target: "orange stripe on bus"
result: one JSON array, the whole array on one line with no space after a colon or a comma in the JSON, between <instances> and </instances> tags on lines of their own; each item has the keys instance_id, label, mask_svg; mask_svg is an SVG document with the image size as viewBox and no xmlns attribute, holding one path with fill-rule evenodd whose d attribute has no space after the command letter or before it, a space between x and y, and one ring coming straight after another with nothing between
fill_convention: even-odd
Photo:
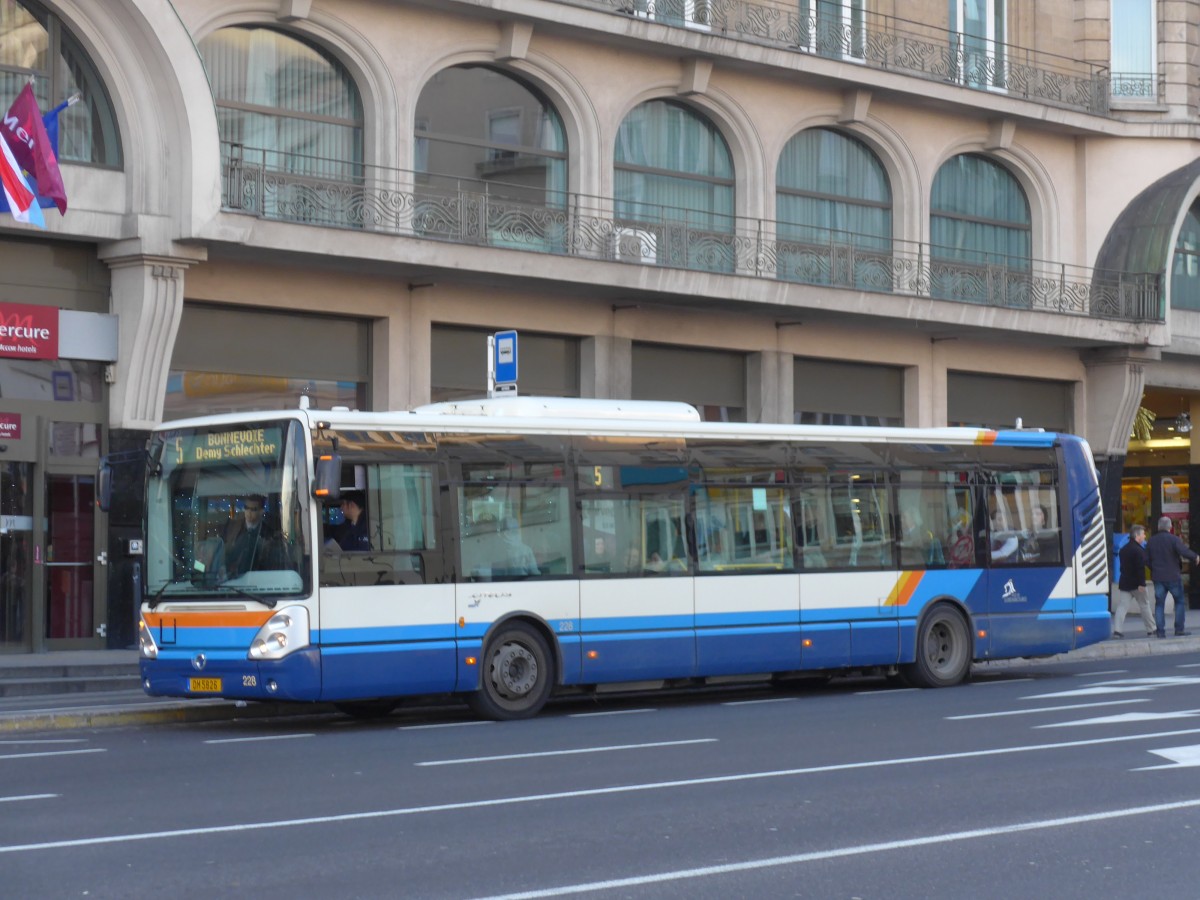
<instances>
[{"instance_id":1,"label":"orange stripe on bus","mask_svg":"<svg viewBox=\"0 0 1200 900\"><path fill-rule=\"evenodd\" d=\"M979 432L975 440L975 444L987 446L994 444L997 438L997 432L993 430Z\"/></svg>"},{"instance_id":2,"label":"orange stripe on bus","mask_svg":"<svg viewBox=\"0 0 1200 900\"><path fill-rule=\"evenodd\" d=\"M273 613L269 611L225 612L187 612L144 613L143 617L149 627L258 627L267 621Z\"/></svg>"},{"instance_id":3,"label":"orange stripe on bus","mask_svg":"<svg viewBox=\"0 0 1200 900\"><path fill-rule=\"evenodd\" d=\"M924 574L923 569L904 573L897 581L885 602L885 606L904 606L909 602Z\"/></svg>"}]
</instances>

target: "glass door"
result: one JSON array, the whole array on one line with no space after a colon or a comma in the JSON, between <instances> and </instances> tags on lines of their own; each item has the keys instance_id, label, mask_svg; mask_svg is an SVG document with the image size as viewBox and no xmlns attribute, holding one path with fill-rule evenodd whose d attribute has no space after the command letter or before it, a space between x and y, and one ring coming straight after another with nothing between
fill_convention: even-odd
<instances>
[{"instance_id":1,"label":"glass door","mask_svg":"<svg viewBox=\"0 0 1200 900\"><path fill-rule=\"evenodd\" d=\"M34 580L33 559L34 492L32 486L33 462L0 462L0 651L27 649Z\"/></svg>"},{"instance_id":2,"label":"glass door","mask_svg":"<svg viewBox=\"0 0 1200 900\"><path fill-rule=\"evenodd\" d=\"M84 648L101 645L104 585L103 558L97 559L96 538L95 472L91 470L86 473L47 472L45 486L45 532L43 544L45 575L45 638L52 649Z\"/></svg>"},{"instance_id":3,"label":"glass door","mask_svg":"<svg viewBox=\"0 0 1200 900\"><path fill-rule=\"evenodd\" d=\"M977 88L1004 89L1006 82L1006 65L1005 46L1007 26L1006 0L950 0L953 66L961 83Z\"/></svg>"}]
</instances>

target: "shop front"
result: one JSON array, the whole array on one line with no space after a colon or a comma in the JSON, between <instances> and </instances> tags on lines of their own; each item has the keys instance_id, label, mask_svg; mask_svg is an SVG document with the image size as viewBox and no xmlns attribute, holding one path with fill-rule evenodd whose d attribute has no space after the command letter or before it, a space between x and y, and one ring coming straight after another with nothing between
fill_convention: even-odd
<instances>
[{"instance_id":1,"label":"shop front","mask_svg":"<svg viewBox=\"0 0 1200 900\"><path fill-rule=\"evenodd\" d=\"M0 302L0 653L107 647L107 523L95 503L96 467L106 435L106 358L115 360L117 327L112 316L52 306Z\"/></svg>"}]
</instances>

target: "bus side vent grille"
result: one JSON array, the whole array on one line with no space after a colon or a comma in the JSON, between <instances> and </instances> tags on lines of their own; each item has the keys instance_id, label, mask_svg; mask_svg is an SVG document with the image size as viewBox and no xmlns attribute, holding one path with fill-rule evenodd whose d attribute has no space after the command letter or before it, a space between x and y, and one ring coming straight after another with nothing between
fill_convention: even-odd
<instances>
[{"instance_id":1,"label":"bus side vent grille","mask_svg":"<svg viewBox=\"0 0 1200 900\"><path fill-rule=\"evenodd\" d=\"M1082 567L1082 577L1083 583L1080 587L1081 594L1085 587L1095 591L1104 592L1108 591L1108 564L1105 544L1103 516L1099 503L1093 503L1087 508L1079 511L1079 520L1087 523L1082 538L1080 556Z\"/></svg>"}]
</instances>

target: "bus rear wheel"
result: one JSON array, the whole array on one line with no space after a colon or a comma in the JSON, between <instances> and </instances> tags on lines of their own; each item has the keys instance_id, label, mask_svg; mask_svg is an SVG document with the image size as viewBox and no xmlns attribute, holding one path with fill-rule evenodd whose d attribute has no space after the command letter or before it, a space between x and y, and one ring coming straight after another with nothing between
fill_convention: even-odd
<instances>
[{"instance_id":1,"label":"bus rear wheel","mask_svg":"<svg viewBox=\"0 0 1200 900\"><path fill-rule=\"evenodd\" d=\"M952 606L941 604L934 607L922 621L918 632L915 662L904 667L903 673L907 681L917 687L944 687L960 683L967 677L972 657L970 634L967 624L962 614Z\"/></svg>"},{"instance_id":2,"label":"bus rear wheel","mask_svg":"<svg viewBox=\"0 0 1200 900\"><path fill-rule=\"evenodd\" d=\"M481 689L468 696L467 703L478 715L495 720L508 720L532 717L542 709L549 697L554 680L553 664L546 642L538 632L525 623L516 623L504 628L489 641L481 658Z\"/></svg>"}]
</instances>

